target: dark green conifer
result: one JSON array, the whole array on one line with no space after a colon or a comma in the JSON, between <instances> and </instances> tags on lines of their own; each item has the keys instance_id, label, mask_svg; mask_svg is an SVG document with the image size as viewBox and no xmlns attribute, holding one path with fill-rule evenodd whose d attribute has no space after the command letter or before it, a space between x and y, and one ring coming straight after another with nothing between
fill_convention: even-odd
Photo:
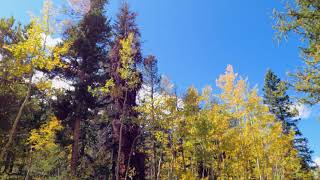
<instances>
[{"instance_id":1,"label":"dark green conifer","mask_svg":"<svg viewBox=\"0 0 320 180\"><path fill-rule=\"evenodd\" d=\"M299 113L295 108L287 93L288 88L288 84L279 78L270 70L268 70L265 76L264 89L263 87L264 95L264 102L269 108L271 113L275 115L276 119L282 122L283 130L284 133L288 134L291 130L295 132L294 146L297 150L301 159L301 164L304 170L310 170L313 161L311 157L312 152L309 148L307 139L303 137L298 127L298 122L301 120L298 118Z\"/></svg>"}]
</instances>

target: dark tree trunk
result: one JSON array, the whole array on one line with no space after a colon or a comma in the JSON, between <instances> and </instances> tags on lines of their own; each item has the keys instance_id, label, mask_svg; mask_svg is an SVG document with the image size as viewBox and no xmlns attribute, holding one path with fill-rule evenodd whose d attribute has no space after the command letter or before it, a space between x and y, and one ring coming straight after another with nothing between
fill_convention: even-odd
<instances>
[{"instance_id":1,"label":"dark tree trunk","mask_svg":"<svg viewBox=\"0 0 320 180\"><path fill-rule=\"evenodd\" d=\"M123 144L122 140L123 140L121 136L123 136L123 127L124 125L121 124L121 121L117 118L115 118L112 123L112 129L113 139L116 145L118 146L115 145L115 147L118 147L114 149L115 151L114 155L116 156L115 161L115 174L113 175L115 178L117 180L121 179L125 177L125 164L124 159L125 161L123 150ZM122 126L122 129L121 127Z\"/></svg>"},{"instance_id":2,"label":"dark tree trunk","mask_svg":"<svg viewBox=\"0 0 320 180\"><path fill-rule=\"evenodd\" d=\"M125 179L128 168L134 167L137 173L134 179L138 179L141 180L145 179L145 167L144 165L145 157L144 153L136 152L135 148L135 144L138 136L139 135L138 131L138 127L135 125L131 125L123 124L121 129L121 123L119 119L114 119L112 124L113 132L113 136L115 144L114 152L114 156L118 156L113 158L115 161L115 163L112 170L115 171L111 179Z\"/></svg>"},{"instance_id":3,"label":"dark tree trunk","mask_svg":"<svg viewBox=\"0 0 320 180\"><path fill-rule=\"evenodd\" d=\"M116 175L116 171L117 157L117 148L118 150L117 145L115 139L116 138L113 138L112 151L112 166L111 170L112 180L116 180L116 176L114 175ZM114 131L113 132L114 134Z\"/></svg>"},{"instance_id":4,"label":"dark tree trunk","mask_svg":"<svg viewBox=\"0 0 320 180\"><path fill-rule=\"evenodd\" d=\"M80 130L80 118L76 118L74 126L73 137L72 153L71 162L71 172L72 176L76 176L77 174L77 169L79 156L79 152Z\"/></svg>"},{"instance_id":5,"label":"dark tree trunk","mask_svg":"<svg viewBox=\"0 0 320 180\"><path fill-rule=\"evenodd\" d=\"M133 178L135 179L144 180L145 178L145 153L138 152L136 153L135 154L132 159L133 162L132 163L135 168L137 173L135 177Z\"/></svg>"}]
</instances>

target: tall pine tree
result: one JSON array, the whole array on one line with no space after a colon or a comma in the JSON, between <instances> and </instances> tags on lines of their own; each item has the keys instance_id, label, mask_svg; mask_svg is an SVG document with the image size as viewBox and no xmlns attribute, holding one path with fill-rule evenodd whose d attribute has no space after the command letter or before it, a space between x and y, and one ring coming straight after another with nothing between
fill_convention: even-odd
<instances>
[{"instance_id":1,"label":"tall pine tree","mask_svg":"<svg viewBox=\"0 0 320 180\"><path fill-rule=\"evenodd\" d=\"M94 116L97 108L102 106L96 97L88 90L102 86L108 77L105 66L108 61L108 50L111 34L111 27L109 26L109 22L105 15L104 7L108 0L90 0L90 8L77 25L72 26L65 31L65 38L64 42L71 44L68 54L63 59L68 68L58 70L56 74L71 82L75 90L68 91L58 98L56 105L57 111L56 116L68 125L72 139L71 175L76 176L77 174L77 168L79 164L79 159L84 156L83 151L85 143L80 141L84 135L83 126L86 121Z\"/></svg>"},{"instance_id":2,"label":"tall pine tree","mask_svg":"<svg viewBox=\"0 0 320 180\"><path fill-rule=\"evenodd\" d=\"M276 119L282 122L283 132L288 135L292 129L296 136L294 142L294 146L298 151L301 161L302 168L305 170L310 170L310 165L312 164L312 160L311 156L312 152L309 148L307 139L303 137L297 125L300 120L301 119L297 118L298 114L297 110L293 109L294 105L291 101L287 93L288 88L288 84L279 78L270 70L268 70L265 76L265 81L263 91L264 89L264 103L268 106L271 113L275 115Z\"/></svg>"}]
</instances>

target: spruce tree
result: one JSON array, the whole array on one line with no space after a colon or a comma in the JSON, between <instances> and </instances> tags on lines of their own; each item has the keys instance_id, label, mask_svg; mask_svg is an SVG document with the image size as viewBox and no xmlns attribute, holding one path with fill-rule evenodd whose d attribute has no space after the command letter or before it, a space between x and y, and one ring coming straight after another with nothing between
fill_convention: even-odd
<instances>
[{"instance_id":1,"label":"spruce tree","mask_svg":"<svg viewBox=\"0 0 320 180\"><path fill-rule=\"evenodd\" d=\"M265 76L264 89L263 87L264 95L264 103L268 106L271 113L275 115L276 119L282 123L283 133L289 134L292 129L295 133L294 146L297 150L301 159L301 164L304 170L310 170L310 166L312 162L311 156L312 152L309 148L307 139L303 137L297 125L300 120L301 119L297 118L298 114L297 110L294 109L294 105L287 93L288 88L288 84L275 75L271 70L268 70Z\"/></svg>"},{"instance_id":2,"label":"spruce tree","mask_svg":"<svg viewBox=\"0 0 320 180\"><path fill-rule=\"evenodd\" d=\"M71 83L75 90L70 90L59 96L56 105L56 114L59 119L63 120L64 124L68 126L72 137L71 175L76 176L77 174L77 168L79 164L80 155L84 157L85 142L82 140L85 136L84 125L88 120L94 116L97 108L102 106L97 97L92 94L89 90L102 86L108 77L106 71L105 64L108 63L108 52L111 33L111 28L105 13L104 7L107 2L106 0L90 0L90 8L77 25L72 26L65 31L64 42L71 44L68 54L64 56L63 60L67 67L67 68L57 70L57 75L71 82Z\"/></svg>"}]
</instances>

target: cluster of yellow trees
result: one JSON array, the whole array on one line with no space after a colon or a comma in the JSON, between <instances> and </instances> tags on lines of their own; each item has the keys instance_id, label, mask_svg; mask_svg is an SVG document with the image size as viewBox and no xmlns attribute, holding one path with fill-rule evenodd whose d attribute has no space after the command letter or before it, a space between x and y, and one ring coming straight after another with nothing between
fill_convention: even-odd
<instances>
[{"instance_id":1,"label":"cluster of yellow trees","mask_svg":"<svg viewBox=\"0 0 320 180\"><path fill-rule=\"evenodd\" d=\"M297 151L293 148L293 143L294 133L284 134L282 128L282 124L269 112L269 108L262 103L262 99L257 93L257 88L249 89L245 80L237 77L233 70L232 66L228 65L225 73L218 78L217 85L220 89L221 93L217 95L212 94L211 87L205 88L201 94L193 87L189 88L183 99L180 99L171 92L166 91L159 95L144 101L143 105L138 108L144 113L143 119L148 121L143 124L152 132L150 138L150 144L154 140L156 141L154 148L149 150L150 156L150 162L155 165L154 171L156 178L169 179L179 178L186 179L197 179L197 177L214 177L222 179L230 178L241 179L282 179L311 178L311 174L302 171L300 165L300 161L297 155Z\"/></svg>"},{"instance_id":2,"label":"cluster of yellow trees","mask_svg":"<svg viewBox=\"0 0 320 180\"><path fill-rule=\"evenodd\" d=\"M10 131L8 140L1 150L0 159L3 159L6 152L10 147L12 145L15 134L24 109L25 109L31 97L32 86L36 86L40 91L49 91L51 88L51 83L44 78L40 78L35 82L35 76L36 70L45 70L49 72L58 67L64 67L60 60L60 56L68 51L68 42L64 47L52 46L47 45L47 38L51 36L54 32L50 28L49 22L51 22L49 14L50 8L49 1L45 3L43 10L43 16L39 18L34 17L29 25L23 41L21 41L15 44L8 45L4 44L2 48L6 49L7 51L11 53L13 57L8 60L4 59L3 65L3 69L0 73L0 75L6 77L6 81L16 83L17 79L26 78L25 83L27 88L24 100L20 106Z\"/></svg>"}]
</instances>

